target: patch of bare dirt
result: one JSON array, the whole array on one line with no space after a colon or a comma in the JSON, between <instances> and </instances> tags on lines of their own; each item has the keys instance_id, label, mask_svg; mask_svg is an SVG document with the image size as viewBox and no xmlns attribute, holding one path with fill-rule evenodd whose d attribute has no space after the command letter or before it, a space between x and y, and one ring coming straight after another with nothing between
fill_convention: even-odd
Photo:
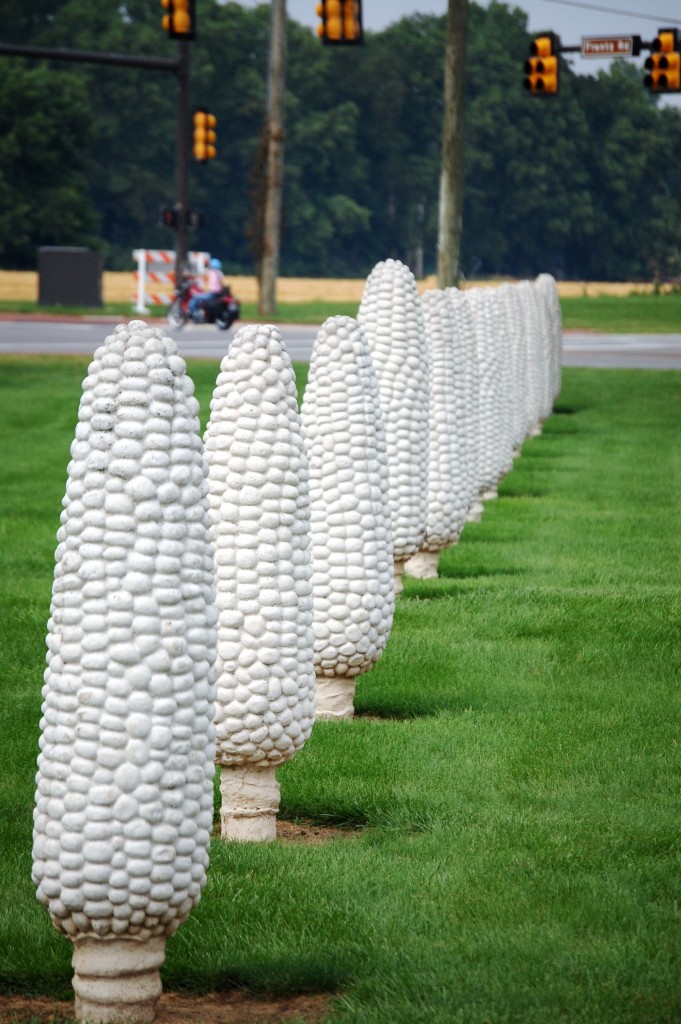
<instances>
[{"instance_id":1,"label":"patch of bare dirt","mask_svg":"<svg viewBox=\"0 0 681 1024\"><path fill-rule=\"evenodd\" d=\"M276 825L276 839L286 843L299 843L311 845L319 845L337 838L351 838L357 836L361 830L361 825L326 825L309 822L292 822L278 819ZM220 822L214 822L211 836L215 839L220 839Z\"/></svg>"},{"instance_id":2,"label":"patch of bare dirt","mask_svg":"<svg viewBox=\"0 0 681 1024\"><path fill-rule=\"evenodd\" d=\"M351 826L324 825L302 822L291 822L283 820L277 820L277 839L284 842L301 843L312 845L319 845L337 838L354 838L361 832L361 826Z\"/></svg>"},{"instance_id":3,"label":"patch of bare dirt","mask_svg":"<svg viewBox=\"0 0 681 1024\"><path fill-rule=\"evenodd\" d=\"M172 992L162 994L157 1007L156 1024L279 1024L294 1020L312 1024L320 1022L329 1011L331 996L325 994L301 995L277 998L255 997L241 992L217 993L201 996L190 996ZM46 998L26 998L18 996L0 997L0 1023L5 1024L23 1024L27 1022L45 1024L68 1024L73 1020L74 1007L72 1002L59 1002Z\"/></svg>"}]
</instances>

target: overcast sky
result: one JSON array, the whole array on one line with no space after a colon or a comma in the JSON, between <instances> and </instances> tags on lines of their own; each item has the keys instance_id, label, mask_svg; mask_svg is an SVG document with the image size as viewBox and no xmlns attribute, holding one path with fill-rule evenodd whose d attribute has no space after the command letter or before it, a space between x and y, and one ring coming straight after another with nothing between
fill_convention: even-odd
<instances>
[{"instance_id":1,"label":"overcast sky","mask_svg":"<svg viewBox=\"0 0 681 1024\"><path fill-rule=\"evenodd\" d=\"M528 14L528 30L532 33L550 29L560 35L563 45L579 45L582 36L597 35L639 35L645 40L652 40L660 27L681 26L681 5L675 0L517 0L507 5L520 8ZM365 29L379 30L407 15L418 13L443 15L447 9L447 0L363 0L363 21ZM287 0L287 11L290 18L314 28L319 20L315 12L317 0ZM570 59L575 72L594 73L606 63L577 56ZM243 6L253 7L263 0L240 0ZM484 7L489 6L489 0L476 0ZM634 58L638 65L642 65L644 57Z\"/></svg>"},{"instance_id":2,"label":"overcast sky","mask_svg":"<svg viewBox=\"0 0 681 1024\"><path fill-rule=\"evenodd\" d=\"M655 35L657 28L675 24L681 25L681 13L677 0L519 0L508 4L526 12L529 17L529 31L551 29L566 37L564 43L578 43L581 35L616 34L639 34L650 39ZM366 29L379 30L402 17L416 12L441 15L447 11L447 0L363 0L363 20ZM287 0L288 15L303 24L314 26L319 22L315 12L316 0ZM484 7L489 6L489 0L476 0ZM256 0L249 0L247 6L253 6Z\"/></svg>"}]
</instances>

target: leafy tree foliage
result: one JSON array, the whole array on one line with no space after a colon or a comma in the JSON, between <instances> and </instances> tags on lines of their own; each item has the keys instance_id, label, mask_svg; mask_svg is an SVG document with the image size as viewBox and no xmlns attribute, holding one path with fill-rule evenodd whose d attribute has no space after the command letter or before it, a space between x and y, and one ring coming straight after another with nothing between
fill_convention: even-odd
<instances>
[{"instance_id":1,"label":"leafy tree foliage","mask_svg":"<svg viewBox=\"0 0 681 1024\"><path fill-rule=\"evenodd\" d=\"M524 12L498 1L484 9L471 1L469 20L463 262L465 273L531 275L546 269L563 276L610 279L678 275L681 268L681 113L657 104L642 88L640 68L621 63L594 78L577 77L563 61L560 96L537 100L522 91L522 68L530 42ZM400 20L381 33L367 33L363 48L324 48L310 31L290 21L288 39L282 274L363 276L377 260L394 255L429 272L435 263L442 121L442 82L445 18L418 15ZM170 247L173 237L157 224L160 207L174 204L176 80L168 73L0 57L0 264L28 267L43 244L96 244L106 253L108 266L129 267L132 247ZM262 195L262 156L270 5L245 10L238 3L197 0L198 39L191 45L192 104L206 106L218 117L218 159L191 170L191 205L205 214L205 225L191 238L191 245L218 254L229 272L253 272L257 251L258 205ZM160 28L161 7L151 0L125 0L117 6L81 0L5 0L6 41L114 52L170 56L177 52Z\"/></svg>"},{"instance_id":2,"label":"leafy tree foliage","mask_svg":"<svg viewBox=\"0 0 681 1024\"><path fill-rule=\"evenodd\" d=\"M93 138L90 109L83 84L67 74L51 74L43 67L28 69L0 61L0 248L4 264L18 268L34 266L37 245L74 244L93 241L98 224L94 204L88 197L87 172L90 162L87 157Z\"/></svg>"}]
</instances>

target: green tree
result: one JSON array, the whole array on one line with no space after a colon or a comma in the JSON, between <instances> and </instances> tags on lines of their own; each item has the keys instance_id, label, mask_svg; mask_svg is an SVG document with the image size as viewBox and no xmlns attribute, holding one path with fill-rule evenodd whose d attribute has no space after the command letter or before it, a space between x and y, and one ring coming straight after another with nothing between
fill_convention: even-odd
<instances>
[{"instance_id":1,"label":"green tree","mask_svg":"<svg viewBox=\"0 0 681 1024\"><path fill-rule=\"evenodd\" d=\"M642 89L639 69L619 61L610 72L576 82L589 128L590 145L586 164L594 197L593 230L588 246L576 245L573 260L583 268L584 276L603 276L610 279L661 277L680 272L678 240L681 236L681 169L679 165L681 134L681 114L675 109L662 107Z\"/></svg>"},{"instance_id":2,"label":"green tree","mask_svg":"<svg viewBox=\"0 0 681 1024\"><path fill-rule=\"evenodd\" d=\"M661 277L679 274L681 225L681 114L654 102L642 89L640 68L623 64L593 78L577 75L563 60L559 96L533 99L522 89L522 68L530 43L525 13L500 1L484 8L471 1L469 20L463 252L463 273L530 275L546 270L565 276L598 278ZM405 18L379 33L367 33L364 47L323 48L312 31L289 22L281 273L364 276L375 261L394 255L429 272L435 269L441 136L445 18L421 15ZM133 247L171 247L173 236L158 225L159 208L175 202L176 82L170 73L78 64L48 64L3 57L0 61L0 258L5 264L30 265L40 244L96 243L104 250L109 266L130 267ZM190 236L190 246L220 255L228 273L254 272L270 9L268 3L246 10L239 3L197 0L197 39L190 45L192 105L206 105L218 118L218 157L190 170L190 204L205 215L204 226ZM161 6L153 0L126 0L116 7L83 0L8 0L10 41L135 54L173 56L178 48L161 29Z\"/></svg>"},{"instance_id":3,"label":"green tree","mask_svg":"<svg viewBox=\"0 0 681 1024\"><path fill-rule=\"evenodd\" d=\"M31 69L0 59L0 266L19 268L35 266L37 247L44 245L88 244L96 240L97 220L94 204L88 196L87 175L92 138L90 110L82 84L69 75L51 72L44 66Z\"/></svg>"}]
</instances>

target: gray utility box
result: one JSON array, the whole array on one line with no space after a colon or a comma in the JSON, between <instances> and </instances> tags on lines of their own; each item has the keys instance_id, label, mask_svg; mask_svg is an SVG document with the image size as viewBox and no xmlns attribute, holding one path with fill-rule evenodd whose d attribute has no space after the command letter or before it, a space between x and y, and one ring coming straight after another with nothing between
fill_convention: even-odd
<instances>
[{"instance_id":1,"label":"gray utility box","mask_svg":"<svg viewBox=\"0 0 681 1024\"><path fill-rule=\"evenodd\" d=\"M102 281L103 259L101 253L82 247L55 247L40 247L38 255L39 289L39 305L64 305L98 307L102 305Z\"/></svg>"}]
</instances>

